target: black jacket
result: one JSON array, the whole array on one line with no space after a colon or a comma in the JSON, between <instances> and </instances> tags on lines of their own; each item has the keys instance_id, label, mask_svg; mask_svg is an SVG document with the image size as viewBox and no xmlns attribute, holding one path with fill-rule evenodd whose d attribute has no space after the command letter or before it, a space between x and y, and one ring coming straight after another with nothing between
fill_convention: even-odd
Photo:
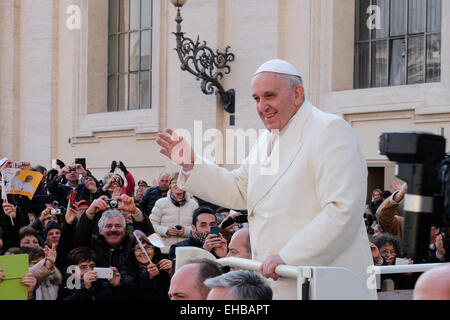
<instances>
[{"instance_id":1,"label":"black jacket","mask_svg":"<svg viewBox=\"0 0 450 320\"><path fill-rule=\"evenodd\" d=\"M108 281L104 279L100 279L92 283L92 285L90 289L85 288L83 280L80 280L80 288L70 288L69 283L73 284L69 279L70 275L66 274L63 278L63 284L60 288L58 295L58 300L92 301L99 300L99 301L118 300L125 299L126 295L125 295L122 287L118 286L114 287Z\"/></svg>"},{"instance_id":2,"label":"black jacket","mask_svg":"<svg viewBox=\"0 0 450 320\"><path fill-rule=\"evenodd\" d=\"M133 278L128 271L128 267L130 255L134 253L134 236L126 234L125 235L122 241L117 247L113 248L108 245L102 235L95 232L97 219L91 220L84 214L83 214L77 224L73 241L73 247L89 247L94 250L96 257L95 262L97 267L108 267L112 266L117 268L121 275L121 284L125 284L133 281ZM144 222L138 222L134 221L133 225L135 230L138 229L142 231L146 234L151 234L155 232L148 218L144 216Z\"/></svg>"},{"instance_id":3,"label":"black jacket","mask_svg":"<svg viewBox=\"0 0 450 320\"><path fill-rule=\"evenodd\" d=\"M139 206L144 214L144 215L148 216L150 215L155 204L157 200L163 197L163 194L159 186L149 188L144 194L140 203L139 202Z\"/></svg>"},{"instance_id":4,"label":"black jacket","mask_svg":"<svg viewBox=\"0 0 450 320\"><path fill-rule=\"evenodd\" d=\"M188 238L188 239L172 244L169 250L169 259L173 260L176 256L175 252L177 247L185 247L189 246L201 248L203 247L203 244L198 240L192 237L192 235L191 234Z\"/></svg>"},{"instance_id":5,"label":"black jacket","mask_svg":"<svg viewBox=\"0 0 450 320\"><path fill-rule=\"evenodd\" d=\"M67 207L68 201L67 196L70 196L72 192L72 188L60 182L62 180L59 176L55 176L48 184L48 191L55 199L59 204L59 206ZM90 192L86 188L83 183L79 183L75 189L76 193L76 202L83 200L90 201L91 199Z\"/></svg>"},{"instance_id":6,"label":"black jacket","mask_svg":"<svg viewBox=\"0 0 450 320\"><path fill-rule=\"evenodd\" d=\"M137 272L134 272L134 281L127 283L126 290L128 299L135 300L169 300L168 293L170 285L170 277L168 273L164 270L160 270L160 274L150 280L148 272L146 269L141 269Z\"/></svg>"}]
</instances>

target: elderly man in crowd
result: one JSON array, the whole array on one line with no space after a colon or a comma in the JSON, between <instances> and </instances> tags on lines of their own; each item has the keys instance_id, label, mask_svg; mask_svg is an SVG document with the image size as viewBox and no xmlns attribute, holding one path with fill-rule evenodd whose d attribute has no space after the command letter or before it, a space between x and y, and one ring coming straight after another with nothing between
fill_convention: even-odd
<instances>
[{"instance_id":1,"label":"elderly man in crowd","mask_svg":"<svg viewBox=\"0 0 450 320\"><path fill-rule=\"evenodd\" d=\"M246 270L237 270L228 272L216 277L207 279L203 283L211 289L206 300L272 300L273 294L271 287L265 279L259 275Z\"/></svg>"},{"instance_id":2,"label":"elderly man in crowd","mask_svg":"<svg viewBox=\"0 0 450 320\"><path fill-rule=\"evenodd\" d=\"M243 228L234 233L228 246L228 250L227 257L234 257L246 259L252 259L252 254L250 241L249 228ZM231 268L231 270L236 270L236 268Z\"/></svg>"},{"instance_id":3,"label":"elderly man in crowd","mask_svg":"<svg viewBox=\"0 0 450 320\"><path fill-rule=\"evenodd\" d=\"M127 235L125 231L126 222L123 214L130 214L132 219L134 228L140 230L146 234L153 234L154 230L149 220L135 205L133 199L124 194L118 198L119 201L118 210L112 209L108 210L105 200L105 195L95 200L88 209L81 217L76 226L74 238L74 247L88 247L94 250L96 256L95 261L96 267L116 267L121 275L121 283L129 281L130 283L133 279L128 273L128 268L129 258L133 251L134 243L132 235ZM96 231L96 222L98 226L98 235Z\"/></svg>"},{"instance_id":4,"label":"elderly man in crowd","mask_svg":"<svg viewBox=\"0 0 450 320\"><path fill-rule=\"evenodd\" d=\"M267 130L258 140L240 168L231 172L197 156L188 142L181 137L176 137L171 129L158 134L157 143L163 148L159 151L181 167L179 181L180 187L207 201L238 210L247 209L253 259L263 262L260 269L262 275L275 280L271 282L275 299L295 299L297 295L296 280L281 278L274 272L279 264L346 267L360 278L363 286L366 282L368 267L373 264L362 214L365 204L367 180L367 167L355 135L350 125L338 116L324 112L313 106L305 97L302 79L296 68L286 61L276 59L264 63L256 72L252 80L251 89L257 113ZM376 299L376 290L367 288L367 298Z\"/></svg>"},{"instance_id":5,"label":"elderly man in crowd","mask_svg":"<svg viewBox=\"0 0 450 320\"><path fill-rule=\"evenodd\" d=\"M166 197L169 189L170 183L170 174L164 172L159 175L158 186L152 187L147 190L144 195L139 205L143 212L148 216L152 213L152 210L155 205L156 201L161 198Z\"/></svg>"},{"instance_id":6,"label":"elderly man in crowd","mask_svg":"<svg viewBox=\"0 0 450 320\"><path fill-rule=\"evenodd\" d=\"M223 269L217 262L206 259L190 260L179 269L174 275L171 280L169 291L169 296L171 300L206 300L207 297L210 290L211 289L204 284L204 280L218 276L223 273Z\"/></svg>"}]
</instances>

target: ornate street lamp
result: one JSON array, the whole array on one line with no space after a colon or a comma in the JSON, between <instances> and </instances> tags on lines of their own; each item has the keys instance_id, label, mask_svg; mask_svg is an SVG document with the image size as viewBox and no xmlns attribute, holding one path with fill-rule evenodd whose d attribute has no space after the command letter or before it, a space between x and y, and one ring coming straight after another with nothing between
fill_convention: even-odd
<instances>
[{"instance_id":1,"label":"ornate street lamp","mask_svg":"<svg viewBox=\"0 0 450 320\"><path fill-rule=\"evenodd\" d=\"M220 103L223 109L230 113L235 113L235 90L231 89L226 92L218 80L223 79L223 73L229 74L231 69L228 63L234 61L234 54L228 52L230 47L227 46L224 53L220 53L217 49L216 53L210 48L206 46L206 41L200 42L198 36L196 42L189 38L185 37L183 32L181 32L181 23L183 20L180 14L180 10L187 0L170 0L177 9L177 15L175 19L177 25L175 34L177 45L176 49L181 63L181 70L191 72L198 80L202 80L201 87L202 92L207 95L215 94L219 95ZM220 69L224 70L222 73Z\"/></svg>"}]
</instances>

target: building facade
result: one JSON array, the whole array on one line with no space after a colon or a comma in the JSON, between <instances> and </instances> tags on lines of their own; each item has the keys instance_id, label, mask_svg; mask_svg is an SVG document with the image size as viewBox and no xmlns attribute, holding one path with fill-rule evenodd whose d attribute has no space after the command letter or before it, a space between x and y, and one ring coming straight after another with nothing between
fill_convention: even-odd
<instances>
[{"instance_id":1,"label":"building facade","mask_svg":"<svg viewBox=\"0 0 450 320\"><path fill-rule=\"evenodd\" d=\"M18 160L24 159L50 168L52 159L57 158L69 163L76 157L86 158L88 168L101 179L108 170L112 160L122 160L136 178L151 181L163 170L175 171L176 167L162 156L155 141L157 132L167 128L184 129L205 146L212 143L218 160L226 153L226 129L263 129L256 112L250 89L251 76L263 61L278 57L294 64L303 76L307 98L322 110L340 115L354 128L369 167L368 191L378 187L389 189L394 176L394 164L378 153L378 139L381 132L412 130L443 134L448 138L450 133L450 1L443 0L188 0L181 10L183 31L187 37L204 41L213 49L224 50L228 45L235 58L230 64L231 72L221 81L225 89L236 89L236 110L232 117L221 108L215 95L204 95L195 77L181 70L175 47L175 9L169 0L0 0L0 156ZM224 141L215 140L205 132L209 129L216 129L223 134ZM222 164L231 169L238 165L236 161ZM235 149L249 148L237 145Z\"/></svg>"}]
</instances>

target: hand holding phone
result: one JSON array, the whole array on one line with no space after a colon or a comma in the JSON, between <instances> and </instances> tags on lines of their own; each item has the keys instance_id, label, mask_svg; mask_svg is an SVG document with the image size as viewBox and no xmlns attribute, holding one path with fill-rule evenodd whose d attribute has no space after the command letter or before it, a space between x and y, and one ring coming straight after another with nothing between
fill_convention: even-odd
<instances>
[{"instance_id":1,"label":"hand holding phone","mask_svg":"<svg viewBox=\"0 0 450 320\"><path fill-rule=\"evenodd\" d=\"M210 229L210 234L216 234L219 238L219 227L217 226L211 226Z\"/></svg>"},{"instance_id":2,"label":"hand holding phone","mask_svg":"<svg viewBox=\"0 0 450 320\"><path fill-rule=\"evenodd\" d=\"M97 279L108 279L108 280L113 278L113 270L109 268L107 268L95 267L94 270L97 274Z\"/></svg>"}]
</instances>

